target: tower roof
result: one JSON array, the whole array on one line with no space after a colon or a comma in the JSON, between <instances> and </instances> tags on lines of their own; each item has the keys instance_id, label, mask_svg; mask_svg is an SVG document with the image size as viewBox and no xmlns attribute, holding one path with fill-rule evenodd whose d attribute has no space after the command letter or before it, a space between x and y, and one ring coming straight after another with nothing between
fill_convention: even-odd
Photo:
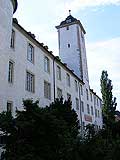
<instances>
[{"instance_id":1,"label":"tower roof","mask_svg":"<svg viewBox=\"0 0 120 160\"><path fill-rule=\"evenodd\" d=\"M68 24L74 22L78 21L77 20L77 19L70 15L65 19L65 20L60 23L60 25L63 25Z\"/></svg>"},{"instance_id":2,"label":"tower roof","mask_svg":"<svg viewBox=\"0 0 120 160\"><path fill-rule=\"evenodd\" d=\"M68 25L77 24L79 24L85 35L86 32L83 26L80 21L81 20L78 20L71 15L71 12L68 17L67 15L67 18L63 21L59 24L61 25L56 26L57 29L64 27Z\"/></svg>"},{"instance_id":3,"label":"tower roof","mask_svg":"<svg viewBox=\"0 0 120 160\"><path fill-rule=\"evenodd\" d=\"M17 9L18 4L17 0L11 0L11 1L13 5L13 10L14 8L13 12L14 14Z\"/></svg>"}]
</instances>

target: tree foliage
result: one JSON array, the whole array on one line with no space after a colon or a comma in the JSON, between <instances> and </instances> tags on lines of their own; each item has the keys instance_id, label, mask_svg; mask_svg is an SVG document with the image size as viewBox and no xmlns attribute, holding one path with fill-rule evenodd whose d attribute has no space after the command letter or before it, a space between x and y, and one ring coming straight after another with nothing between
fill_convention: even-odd
<instances>
[{"instance_id":1,"label":"tree foliage","mask_svg":"<svg viewBox=\"0 0 120 160\"><path fill-rule=\"evenodd\" d=\"M117 105L115 96L113 99L112 88L113 90L112 81L108 78L108 74L107 71L102 71L101 80L101 91L102 95L103 107L102 106L103 112L103 121L106 126L109 127L115 122L115 113L116 107Z\"/></svg>"},{"instance_id":2,"label":"tree foliage","mask_svg":"<svg viewBox=\"0 0 120 160\"><path fill-rule=\"evenodd\" d=\"M79 126L79 121L78 123L77 115L73 109L72 109L70 101L65 101L63 104L63 99L59 100L57 100L48 107L44 108L40 108L38 105L38 102L33 103L33 101L31 100L24 101L24 110L22 111L17 111L17 114L15 119L11 118L11 119L8 118L8 122L10 121L10 123L4 123L1 117L0 122L0 126L2 130L6 132L6 131L9 126L9 133L8 140L6 146L6 151L5 156L6 160L27 160L31 159L38 160L54 160L52 159L59 160L72 160L75 154L75 149L77 142L77 138ZM4 117L4 113L0 114L6 119L7 113Z\"/></svg>"}]
</instances>

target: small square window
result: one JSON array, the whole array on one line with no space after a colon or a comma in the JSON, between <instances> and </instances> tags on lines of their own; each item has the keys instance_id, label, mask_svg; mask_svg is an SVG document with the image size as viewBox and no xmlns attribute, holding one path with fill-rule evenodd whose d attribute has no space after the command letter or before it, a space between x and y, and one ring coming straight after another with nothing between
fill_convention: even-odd
<instances>
[{"instance_id":1,"label":"small square window","mask_svg":"<svg viewBox=\"0 0 120 160\"><path fill-rule=\"evenodd\" d=\"M67 26L66 29L69 30L69 26Z\"/></svg>"},{"instance_id":2,"label":"small square window","mask_svg":"<svg viewBox=\"0 0 120 160\"><path fill-rule=\"evenodd\" d=\"M70 44L68 44L68 48L70 48Z\"/></svg>"}]
</instances>

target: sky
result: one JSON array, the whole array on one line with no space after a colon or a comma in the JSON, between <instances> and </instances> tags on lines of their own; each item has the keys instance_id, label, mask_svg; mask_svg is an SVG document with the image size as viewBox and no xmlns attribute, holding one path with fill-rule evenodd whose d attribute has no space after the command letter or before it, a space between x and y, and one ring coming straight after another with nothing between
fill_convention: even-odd
<instances>
[{"instance_id":1,"label":"sky","mask_svg":"<svg viewBox=\"0 0 120 160\"><path fill-rule=\"evenodd\" d=\"M49 47L49 50L52 50L54 55L58 55L58 35L55 26L59 25L61 21L65 20L65 19L69 14L68 10L72 10L71 11L72 16L80 20L84 27L86 31L85 39L86 43L86 47L88 67L89 75L90 86L101 98L100 83L100 79L102 70L107 70L109 77L112 81L113 87L113 96L117 98L117 109L120 109L120 73L119 75L120 69L120 11L120 0L50 0L52 1L46 0L43 1L39 0L18 0L18 8L14 16L17 18L20 25L26 29L24 30L30 31L35 34L38 41L42 42Z\"/></svg>"}]
</instances>

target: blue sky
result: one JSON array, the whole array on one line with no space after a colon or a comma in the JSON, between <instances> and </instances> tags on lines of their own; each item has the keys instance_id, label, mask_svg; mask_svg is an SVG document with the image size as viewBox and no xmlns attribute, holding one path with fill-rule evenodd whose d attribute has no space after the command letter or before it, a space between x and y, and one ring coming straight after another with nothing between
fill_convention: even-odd
<instances>
[{"instance_id":1,"label":"blue sky","mask_svg":"<svg viewBox=\"0 0 120 160\"><path fill-rule=\"evenodd\" d=\"M117 97L118 108L120 111L120 73L119 75L120 69L120 19L120 0L50 0L52 1L46 0L42 1L38 0L32 1L34 0L18 0L18 9L14 16L18 19L19 24L23 26L27 31L33 32L38 40L46 45L48 45L49 49L53 51L54 55L58 55L58 37L55 27L57 25L68 16L68 10L71 9L71 13L75 18L80 19L86 31L86 45L88 62L88 66L90 85L99 96L101 96L100 89L100 78L102 70L108 70L109 77L112 81L113 85L113 95Z\"/></svg>"}]
</instances>

